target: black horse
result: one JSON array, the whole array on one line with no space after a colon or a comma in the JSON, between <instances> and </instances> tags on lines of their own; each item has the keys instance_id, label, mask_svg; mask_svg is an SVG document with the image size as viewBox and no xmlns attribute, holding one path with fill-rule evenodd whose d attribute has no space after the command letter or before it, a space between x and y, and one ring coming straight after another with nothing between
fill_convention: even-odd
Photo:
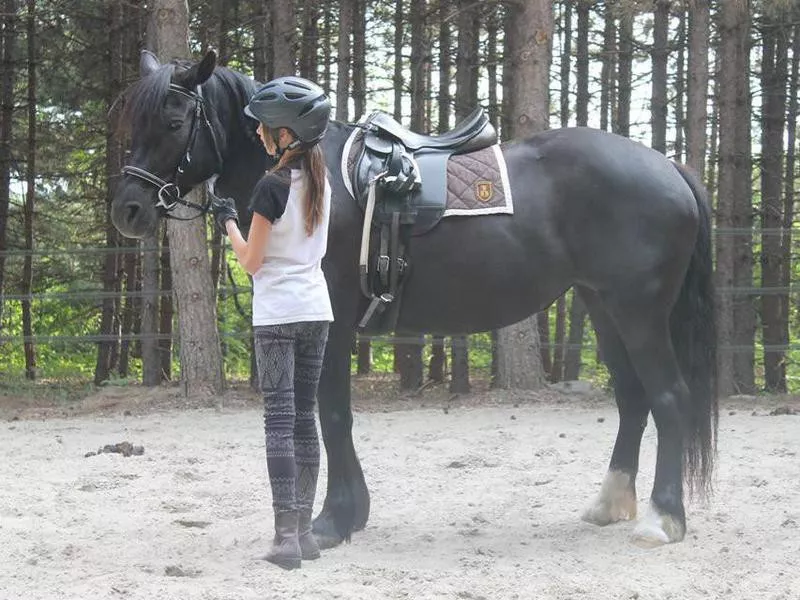
<instances>
[{"instance_id":1,"label":"black horse","mask_svg":"<svg viewBox=\"0 0 800 600\"><path fill-rule=\"evenodd\" d=\"M715 341L709 206L702 185L686 169L645 146L619 136L587 128L555 129L502 146L514 201L514 215L444 218L432 231L414 239L409 256L414 268L406 279L397 330L448 335L491 330L512 324L546 307L573 285L585 303L597 334L602 356L610 371L620 416L618 433L601 491L582 518L600 525L636 517L636 480L640 443L650 413L657 428L657 461L649 509L634 529L634 540L651 545L680 541L685 536L684 481L700 492L707 488L714 460L717 422ZM241 112L256 87L250 78L217 65L213 52L200 62L159 64L152 54L142 53L142 77L125 95L125 118L133 135L130 161L118 183L112 207L112 221L124 236L143 237L189 189L217 175L218 194L233 197L244 217L251 189L268 165L251 120ZM353 333L367 301L359 289L359 245L364 214L344 187L340 164L343 147L354 126L333 121L323 141L334 195L328 250L324 266L335 312L319 392L320 417L328 464L327 495L314 527L324 546L334 546L365 525L369 511L369 494L353 444L350 393L350 356Z\"/></svg>"}]
</instances>

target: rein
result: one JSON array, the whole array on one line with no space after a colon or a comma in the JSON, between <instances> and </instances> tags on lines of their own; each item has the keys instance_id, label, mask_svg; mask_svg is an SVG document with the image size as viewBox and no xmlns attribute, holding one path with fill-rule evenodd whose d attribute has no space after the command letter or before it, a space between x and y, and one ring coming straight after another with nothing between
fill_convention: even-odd
<instances>
[{"instance_id":1,"label":"rein","mask_svg":"<svg viewBox=\"0 0 800 600\"><path fill-rule=\"evenodd\" d=\"M172 181L168 181L151 172L138 167L129 165L122 168L122 174L136 177L158 188L158 201L155 206L163 210L165 217L177 220L188 221L206 214L210 206L210 198L203 204L199 204L185 200L182 195L177 180L185 172L192 160L191 152L194 145L201 120L210 133L217 161L214 175L221 169L223 161L216 135L208 117L202 91L202 87L198 85L194 91L170 82L169 90L187 97L195 101L195 109L193 113L191 129L184 154L172 177ZM191 217L179 217L169 214L179 205L197 210L198 214Z\"/></svg>"}]
</instances>

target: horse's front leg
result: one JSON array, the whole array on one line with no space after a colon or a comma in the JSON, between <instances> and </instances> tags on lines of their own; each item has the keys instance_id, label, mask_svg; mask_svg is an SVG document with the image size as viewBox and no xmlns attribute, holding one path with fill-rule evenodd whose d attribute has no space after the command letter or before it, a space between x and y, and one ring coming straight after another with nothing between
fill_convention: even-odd
<instances>
[{"instance_id":1,"label":"horse's front leg","mask_svg":"<svg viewBox=\"0 0 800 600\"><path fill-rule=\"evenodd\" d=\"M350 375L350 356L352 337L352 330L335 322L331 326L318 393L321 429L327 456L328 481L327 492L321 512L314 521L313 532L322 548L329 548L349 539L351 532L363 529L369 516L370 502L369 494L361 467L355 451L352 436L352 422Z\"/></svg>"}]
</instances>

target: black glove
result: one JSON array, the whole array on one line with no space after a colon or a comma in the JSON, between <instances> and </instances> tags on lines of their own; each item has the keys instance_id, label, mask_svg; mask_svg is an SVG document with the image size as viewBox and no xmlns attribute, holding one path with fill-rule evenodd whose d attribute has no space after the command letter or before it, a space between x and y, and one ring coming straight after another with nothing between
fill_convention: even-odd
<instances>
[{"instance_id":1,"label":"black glove","mask_svg":"<svg viewBox=\"0 0 800 600\"><path fill-rule=\"evenodd\" d=\"M233 220L238 224L238 214L236 209L234 200L231 198L221 198L214 196L211 202L211 211L217 225L223 234L227 236L226 221Z\"/></svg>"},{"instance_id":2,"label":"black glove","mask_svg":"<svg viewBox=\"0 0 800 600\"><path fill-rule=\"evenodd\" d=\"M227 236L226 221L233 220L238 224L238 214L236 209L234 200L231 198L224 198L218 197L215 193L215 186L216 176L208 182L207 189L211 202L210 209L217 225L223 234Z\"/></svg>"}]
</instances>

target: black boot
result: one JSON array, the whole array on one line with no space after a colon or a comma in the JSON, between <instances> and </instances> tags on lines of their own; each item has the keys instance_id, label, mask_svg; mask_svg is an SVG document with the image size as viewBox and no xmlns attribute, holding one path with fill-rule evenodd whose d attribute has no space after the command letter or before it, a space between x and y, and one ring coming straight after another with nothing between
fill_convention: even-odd
<instances>
[{"instance_id":1,"label":"black boot","mask_svg":"<svg viewBox=\"0 0 800 600\"><path fill-rule=\"evenodd\" d=\"M320 548L317 541L312 532L312 520L313 506L316 490L319 468L316 466L298 465L296 483L296 501L298 509L298 531L299 543L303 560L314 560L320 558Z\"/></svg>"},{"instance_id":2,"label":"black boot","mask_svg":"<svg viewBox=\"0 0 800 600\"><path fill-rule=\"evenodd\" d=\"M301 551L298 539L298 510L280 510L276 508L275 517L275 536L271 550L264 556L265 560L287 570L299 568L301 564Z\"/></svg>"}]
</instances>

